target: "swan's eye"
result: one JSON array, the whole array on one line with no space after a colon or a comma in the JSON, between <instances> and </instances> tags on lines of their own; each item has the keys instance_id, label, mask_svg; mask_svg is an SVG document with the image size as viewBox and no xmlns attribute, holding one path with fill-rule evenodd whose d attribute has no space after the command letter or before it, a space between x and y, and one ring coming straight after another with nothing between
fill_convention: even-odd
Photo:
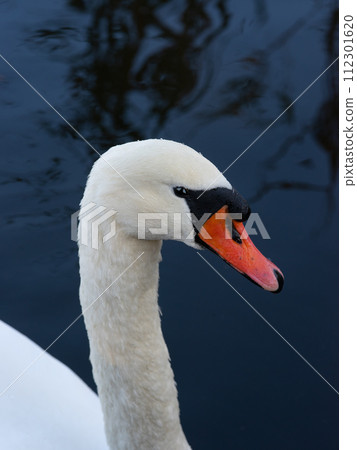
<instances>
[{"instance_id":1,"label":"swan's eye","mask_svg":"<svg viewBox=\"0 0 357 450\"><path fill-rule=\"evenodd\" d=\"M181 197L185 197L189 195L189 194L188 190L184 187L180 186L178 187L174 187L173 189L176 196Z\"/></svg>"}]
</instances>

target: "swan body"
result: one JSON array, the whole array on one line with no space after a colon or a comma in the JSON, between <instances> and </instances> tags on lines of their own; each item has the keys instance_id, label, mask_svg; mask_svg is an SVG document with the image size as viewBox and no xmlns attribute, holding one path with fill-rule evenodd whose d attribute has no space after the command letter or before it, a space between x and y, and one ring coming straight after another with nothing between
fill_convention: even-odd
<instances>
[{"instance_id":1,"label":"swan body","mask_svg":"<svg viewBox=\"0 0 357 450\"><path fill-rule=\"evenodd\" d=\"M38 357L42 355L30 369L8 390L0 398L0 448L4 450L64 450L68 449L85 450L104 450L108 448L106 443L102 413L97 395L70 369L47 353L43 354L43 349L22 334L0 320L0 359L2 363L0 373L0 391L2 391L21 374L25 367Z\"/></svg>"},{"instance_id":2,"label":"swan body","mask_svg":"<svg viewBox=\"0 0 357 450\"><path fill-rule=\"evenodd\" d=\"M195 150L173 141L152 139L117 146L110 149L94 164L88 179L81 205L79 232L80 288L80 300L90 345L90 357L102 411L101 415L97 396L68 369L47 354L41 359L3 395L9 412L0 409L5 429L0 434L0 444L3 436L9 434L6 449L64 449L68 448L105 449L103 427L110 450L186 450L190 448L181 426L176 388L168 351L161 330L158 296L159 268L162 240L175 239L197 249L209 248L237 270L265 289L279 293L284 278L276 266L261 255L248 237L244 237L243 221L249 216L250 210L246 202L214 165ZM4 386L23 369L24 365L38 355L39 348L6 325L1 325L0 340L12 342L2 359L10 361L0 380ZM99 220L102 225L91 229L92 241L83 240L84 229L88 233L88 205L100 206L104 212L110 211L111 223ZM165 227L156 227L151 214L165 218ZM227 218L238 214L229 230ZM108 239L108 228L114 226L115 233ZM141 223L142 214L151 219ZM95 238L98 245L89 245ZM5 431L17 429L18 434Z\"/></svg>"}]
</instances>

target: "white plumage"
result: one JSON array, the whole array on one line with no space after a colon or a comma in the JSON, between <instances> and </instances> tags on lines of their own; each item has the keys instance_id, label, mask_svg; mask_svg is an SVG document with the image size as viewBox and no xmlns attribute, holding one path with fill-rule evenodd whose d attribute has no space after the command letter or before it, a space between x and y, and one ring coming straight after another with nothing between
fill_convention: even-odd
<instances>
[{"instance_id":1,"label":"white plumage","mask_svg":"<svg viewBox=\"0 0 357 450\"><path fill-rule=\"evenodd\" d=\"M0 449L5 450L99 450L108 448L105 439L103 419L99 400L95 393L75 374L70 369L50 355L46 353L6 392L0 398ZM0 358L1 362L0 379L0 390L2 391L21 373L26 366L43 353L42 349L29 339L0 320Z\"/></svg>"}]
</instances>

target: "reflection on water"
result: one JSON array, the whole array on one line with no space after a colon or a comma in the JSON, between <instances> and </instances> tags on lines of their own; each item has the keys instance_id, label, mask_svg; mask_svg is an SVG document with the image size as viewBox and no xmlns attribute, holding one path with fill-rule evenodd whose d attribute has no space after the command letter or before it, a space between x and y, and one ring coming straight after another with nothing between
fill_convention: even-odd
<instances>
[{"instance_id":1,"label":"reflection on water","mask_svg":"<svg viewBox=\"0 0 357 450\"><path fill-rule=\"evenodd\" d=\"M52 54L67 48L73 38L85 42L83 50L70 56L67 62L69 69L67 76L71 99L69 122L92 142L96 142L103 150L116 143L158 136L168 121L198 105L196 126L209 126L210 122L225 116L239 116L245 122L259 130L269 126L276 117L265 113L256 115L272 86L262 75L270 72L272 65L277 64L273 54L289 45L289 40L305 27L316 5L271 39L264 47L247 49L239 60L239 70L229 71L228 79L213 82L217 69L209 51L210 46L228 28L232 13L228 2L223 0L179 2L175 0L165 1L112 1L91 2L71 0L69 6L86 17L86 25L80 30L63 25L38 29L29 39L38 46L43 46ZM312 135L326 154L330 168L330 181L324 185L289 179L263 181L250 200L256 201L275 189L300 189L327 193L329 205L333 205L333 185L337 172L338 153L337 148L338 97L337 78L338 67L336 63L321 82L326 85L325 95L313 122L301 122L296 132L286 137L268 157L265 164L267 174L296 145L303 145L308 136ZM327 67L337 56L338 9L332 7L324 19L322 37L325 43ZM290 93L290 86L278 86L272 93L281 110L290 106L294 99ZM269 19L265 1L255 0L254 12L259 23L263 24ZM63 122L56 129L44 119L44 124L49 131L75 137L75 133ZM208 110L200 105L209 88L217 92L214 106ZM293 106L285 113L279 122L295 122ZM300 167L309 170L313 165L313 158L309 157L300 162ZM243 16L240 29L235 37L235 45L239 45L239 36L245 27ZM94 161L96 154L88 147L88 154Z\"/></svg>"},{"instance_id":2,"label":"reflection on water","mask_svg":"<svg viewBox=\"0 0 357 450\"><path fill-rule=\"evenodd\" d=\"M302 144L307 134L312 133L329 159L331 183L335 180L338 168L338 130L337 126L338 122L338 65L334 64L329 70L326 75L325 84L327 84L326 95L319 108L315 119L312 124L304 125L296 135L290 136L281 144L277 152L267 159L267 168L277 164L280 159L283 158L290 149L293 144ZM324 38L326 50L326 67L338 57L338 9L333 9L330 14ZM311 159L307 159L303 163L306 167L310 167ZM326 191L331 191L326 186ZM312 186L315 190L318 186Z\"/></svg>"},{"instance_id":3,"label":"reflection on water","mask_svg":"<svg viewBox=\"0 0 357 450\"><path fill-rule=\"evenodd\" d=\"M223 170L261 134L337 56L338 11L336 1L304 0L298 2L233 0L76 0L53 2L38 0L31 2L0 2L1 51L100 153L115 144L152 137L169 138L191 144ZM273 448L279 450L334 450L337 446L337 401L322 381L252 314L197 262L197 255L188 249L166 245L161 269L160 290L163 325L178 383L184 428L194 449ZM337 141L338 107L337 63L316 84L277 121L227 173L227 178L249 199L262 218L272 240L257 243L283 270L287 280L283 293L273 299L233 274L213 258L212 263L321 371L332 384L337 386L337 289L336 196L338 157ZM1 317L45 347L79 314L77 248L70 240L69 217L78 207L86 177L97 154L19 79L6 65L0 63L2 141L7 154L0 171L4 233L2 289ZM93 387L88 357L88 344L83 325L79 322L50 349Z\"/></svg>"},{"instance_id":4,"label":"reflection on water","mask_svg":"<svg viewBox=\"0 0 357 450\"><path fill-rule=\"evenodd\" d=\"M326 98L320 107L312 128L316 138L327 155L329 159L331 172L331 183L336 179L338 166L338 76L338 66L336 63L326 75L328 86L326 93ZM325 36L325 40L326 52L328 57L327 64L331 61L334 61L338 55L338 9L334 9L329 18L328 27Z\"/></svg>"},{"instance_id":5,"label":"reflection on water","mask_svg":"<svg viewBox=\"0 0 357 450\"><path fill-rule=\"evenodd\" d=\"M325 212L323 220L328 224L331 220L331 212L336 208L334 194L335 183L338 172L338 64L334 64L327 73L326 77L323 81L327 87L326 92L326 97L322 101L314 120L309 124L304 123L299 129L297 133L289 136L281 143L277 151L270 156L266 161L265 165L268 170L275 167L279 162L291 150L294 145L303 145L307 137L311 135L315 138L320 145L320 148L326 155L329 166L329 180L324 184L311 183L298 180L294 181L288 179L282 180L276 180L263 183L251 199L253 202L266 196L270 191L278 189L293 189L325 193L328 207ZM324 38L327 58L326 59L326 67L330 65L338 56L338 8L332 9L327 21L326 31L324 33ZM310 157L300 162L300 165L308 170L313 167L313 159ZM292 29L297 30L297 23Z\"/></svg>"},{"instance_id":6,"label":"reflection on water","mask_svg":"<svg viewBox=\"0 0 357 450\"><path fill-rule=\"evenodd\" d=\"M98 2L96 6L91 2L71 1L70 5L80 11L88 17L88 26L80 33L87 43L85 50L73 58L68 76L75 112L70 118L71 123L77 128L82 130L90 140L98 137L104 148L109 148L115 142L119 143L134 139L143 139L156 134L168 119L177 111L185 111L201 98L201 92L210 83L211 69L207 67L202 72L200 57L213 40L224 30L229 19L225 0L216 0L205 3L193 0L188 2L166 1L155 1L141 2L133 1L108 1ZM37 43L42 42L46 45L55 36L57 41L63 42L72 35L73 30L62 27L58 29L37 30L34 37ZM67 132L69 128L63 125Z\"/></svg>"}]
</instances>

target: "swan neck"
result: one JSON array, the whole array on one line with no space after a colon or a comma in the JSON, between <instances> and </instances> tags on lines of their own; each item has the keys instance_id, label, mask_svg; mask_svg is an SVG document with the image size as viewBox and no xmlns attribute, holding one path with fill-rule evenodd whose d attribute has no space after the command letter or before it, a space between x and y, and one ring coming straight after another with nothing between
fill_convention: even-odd
<instances>
[{"instance_id":1,"label":"swan neck","mask_svg":"<svg viewBox=\"0 0 357 450\"><path fill-rule=\"evenodd\" d=\"M176 387L169 359L169 354L162 334L158 298L159 263L161 259L161 241L141 241L127 236L119 231L114 242L109 241L97 250L79 245L81 282L80 297L90 344L90 358L103 412L108 443L111 450L164 449L180 450L190 448L183 433L180 422Z\"/></svg>"}]
</instances>

